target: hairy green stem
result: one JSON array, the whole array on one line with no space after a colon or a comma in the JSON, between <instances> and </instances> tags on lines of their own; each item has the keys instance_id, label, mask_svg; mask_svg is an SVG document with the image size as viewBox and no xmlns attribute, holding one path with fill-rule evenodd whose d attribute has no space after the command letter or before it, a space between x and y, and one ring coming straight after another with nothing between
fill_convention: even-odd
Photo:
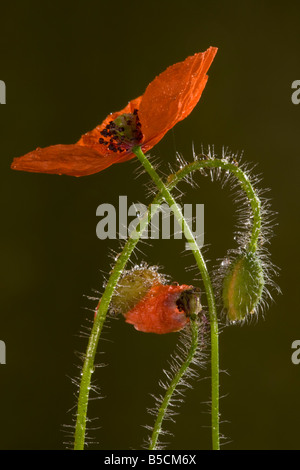
<instances>
[{"instance_id":1,"label":"hairy green stem","mask_svg":"<svg viewBox=\"0 0 300 470\"><path fill-rule=\"evenodd\" d=\"M81 379L78 402L74 449L79 450L84 449L88 401L92 374L94 370L94 363L97 347L113 292L131 254L144 230L164 198L159 193L154 200L152 210L145 214L136 230L125 244L123 251L118 258L115 266L112 271L101 300L98 306L86 353L81 375ZM214 159L212 160L199 160L187 165L168 178L166 186L161 182L165 189L169 191L175 187L181 180L191 173L202 168L221 168L234 174L239 181L250 202L253 215L253 224L248 248L252 251L256 250L261 228L260 202L247 176L242 170L235 165L225 160ZM219 368L218 345L218 326L214 298L208 273L206 278L204 269L203 279L206 290L210 314L211 334L212 390L212 413L213 449L219 448L219 411L218 404L219 382L218 372Z\"/></svg>"},{"instance_id":2,"label":"hairy green stem","mask_svg":"<svg viewBox=\"0 0 300 470\"><path fill-rule=\"evenodd\" d=\"M174 174L170 175L165 186L139 147L134 151L148 172L168 203L172 207L174 214L179 222L183 224L188 241L192 240L191 246L204 282L208 302L210 318L211 332L211 371L212 375L211 379L212 397L212 439L213 449L220 449L219 424L219 362L218 325L215 301L210 279L208 274L204 260L202 265L200 249L196 254L193 248L195 240L191 239L190 234L185 226L182 214L176 210L175 201L168 192L181 180L196 170L220 168L225 171L228 171L236 177L250 204L252 212L252 227L247 249L248 252L255 252L261 233L261 202L247 175L236 163L232 163L225 159L208 159L198 160L187 165Z\"/></svg>"},{"instance_id":3,"label":"hairy green stem","mask_svg":"<svg viewBox=\"0 0 300 470\"><path fill-rule=\"evenodd\" d=\"M220 446L219 433L219 355L218 326L217 312L216 307L215 298L211 281L204 259L195 239L191 229L185 219L180 208L171 194L168 187L162 181L140 147L135 147L133 151L140 161L156 185L160 193L171 208L177 220L184 231L185 236L189 244L195 258L198 267L202 277L206 293L209 310L211 337L211 367L212 393L211 397L212 401L212 444L214 450L219 450Z\"/></svg>"},{"instance_id":4,"label":"hairy green stem","mask_svg":"<svg viewBox=\"0 0 300 470\"><path fill-rule=\"evenodd\" d=\"M105 290L97 308L93 325L89 340L82 370L77 409L77 416L75 428L75 435L74 450L84 450L89 392L91 385L91 379L94 368L94 362L99 340L113 293L127 262L139 239L158 207L162 200L161 195L157 195L153 202L154 210L146 212L135 230L131 234L126 243L122 252L119 256L108 280Z\"/></svg>"},{"instance_id":5,"label":"hairy green stem","mask_svg":"<svg viewBox=\"0 0 300 470\"><path fill-rule=\"evenodd\" d=\"M131 255L143 232L154 215L163 199L162 195L158 194L155 198L151 206L151 210L147 211L136 228L130 235L121 253L118 258L109 278L104 292L97 308L96 313L87 348L82 369L77 408L77 414L75 427L74 450L83 450L85 443L86 425L89 394L91 386L91 379L94 369L94 365L95 357L99 340L113 293L127 262ZM175 184L171 183L170 190Z\"/></svg>"},{"instance_id":6,"label":"hairy green stem","mask_svg":"<svg viewBox=\"0 0 300 470\"><path fill-rule=\"evenodd\" d=\"M176 388L179 384L181 380L188 370L197 350L198 344L198 318L194 319L191 317L190 325L191 329L191 341L187 356L175 375L172 380L168 387L160 407L158 413L154 426L149 446L149 450L155 450L157 445L158 438L161 431L163 421L165 417L167 409L169 405L174 392Z\"/></svg>"},{"instance_id":7,"label":"hairy green stem","mask_svg":"<svg viewBox=\"0 0 300 470\"><path fill-rule=\"evenodd\" d=\"M239 182L241 187L250 203L253 217L252 224L251 234L248 245L247 251L256 252L258 242L261 234L261 202L246 173L239 167L236 164L229 162L225 159L219 159L215 158L208 160L197 160L187 165L174 174L169 176L168 183L173 183L171 187L176 186L178 182L193 172L202 169L210 169L219 168L225 171L228 171L236 177ZM170 188L170 184L167 187Z\"/></svg>"}]
</instances>

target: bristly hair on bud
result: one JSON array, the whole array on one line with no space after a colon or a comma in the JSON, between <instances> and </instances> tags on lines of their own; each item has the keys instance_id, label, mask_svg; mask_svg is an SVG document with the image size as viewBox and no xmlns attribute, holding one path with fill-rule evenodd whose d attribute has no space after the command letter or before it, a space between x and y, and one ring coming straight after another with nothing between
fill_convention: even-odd
<instances>
[{"instance_id":1,"label":"bristly hair on bud","mask_svg":"<svg viewBox=\"0 0 300 470\"><path fill-rule=\"evenodd\" d=\"M190 318L196 319L197 315L201 312L202 308L200 300L200 289L188 285L166 284L168 278L158 272L158 267L149 267L145 263L139 266L136 266L131 270L124 272L113 295L111 302L111 312L123 314L126 322L133 325L136 330L147 333L163 334L180 331L190 322Z\"/></svg>"},{"instance_id":2,"label":"bristly hair on bud","mask_svg":"<svg viewBox=\"0 0 300 470\"><path fill-rule=\"evenodd\" d=\"M204 170L210 174L212 180L220 181L223 187L229 184L236 210L236 222L234 238L237 244L236 248L228 250L227 255L222 259L214 271L214 286L219 302L228 321L242 323L256 317L259 312L263 313L273 299L270 291L281 292L274 279L278 274L278 268L271 262L268 247L270 240L274 235L276 213L270 208L270 199L265 196L269 189L261 189L257 187L261 180L261 175L253 175L254 166L242 163L242 156L231 152L226 148L222 149L221 161L235 166L237 171L223 171L221 167ZM250 248L250 243L252 231L253 217L251 203L236 174L240 169L246 181L252 186L255 196L260 200L260 231L255 249ZM194 158L196 160L204 160L211 161L218 158L213 147L209 147L206 152L202 147L202 155Z\"/></svg>"},{"instance_id":3,"label":"bristly hair on bud","mask_svg":"<svg viewBox=\"0 0 300 470\"><path fill-rule=\"evenodd\" d=\"M246 315L253 314L261 299L264 285L264 277L262 263L256 253L248 252L240 255L230 264L223 281L223 290L222 295L223 299L223 303L228 319L233 322L245 319Z\"/></svg>"},{"instance_id":4,"label":"bristly hair on bud","mask_svg":"<svg viewBox=\"0 0 300 470\"><path fill-rule=\"evenodd\" d=\"M116 314L122 314L124 315L134 307L146 294L151 288L157 285L166 284L168 278L166 275L159 273L159 266L149 266L144 262L139 265L135 265L131 270L124 270L112 297L110 308L111 313Z\"/></svg>"}]
</instances>

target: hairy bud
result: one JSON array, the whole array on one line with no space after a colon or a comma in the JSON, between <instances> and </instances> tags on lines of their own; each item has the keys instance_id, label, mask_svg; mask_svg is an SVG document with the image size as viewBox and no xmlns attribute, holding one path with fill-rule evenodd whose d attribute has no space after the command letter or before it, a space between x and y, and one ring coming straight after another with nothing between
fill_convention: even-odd
<instances>
[{"instance_id":1,"label":"hairy bud","mask_svg":"<svg viewBox=\"0 0 300 470\"><path fill-rule=\"evenodd\" d=\"M119 282L111 301L111 310L115 313L123 313L126 322L131 324L139 331L160 334L175 332L184 328L189 323L190 318L194 319L199 315L202 310L200 299L200 289L189 285L178 285L177 283L170 285L166 284L167 278L158 272L156 267L149 267L144 264L124 273Z\"/></svg>"},{"instance_id":2,"label":"hairy bud","mask_svg":"<svg viewBox=\"0 0 300 470\"><path fill-rule=\"evenodd\" d=\"M243 320L247 314L253 314L261 299L264 285L264 275L261 261L256 253L249 252L238 256L230 265L223 281L223 291L222 295L223 299L223 303L226 310L228 319L231 321Z\"/></svg>"}]
</instances>

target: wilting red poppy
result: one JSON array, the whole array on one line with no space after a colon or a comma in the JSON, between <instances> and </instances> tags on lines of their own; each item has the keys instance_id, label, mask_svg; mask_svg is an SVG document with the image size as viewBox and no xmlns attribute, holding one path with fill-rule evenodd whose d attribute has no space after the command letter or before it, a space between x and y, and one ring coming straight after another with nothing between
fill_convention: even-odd
<instances>
[{"instance_id":1,"label":"wilting red poppy","mask_svg":"<svg viewBox=\"0 0 300 470\"><path fill-rule=\"evenodd\" d=\"M189 323L191 314L198 314L201 310L199 290L187 285L156 285L150 289L146 295L128 312L124 315L127 323L134 325L135 329L139 331L151 333L162 334L176 332L184 328Z\"/></svg>"},{"instance_id":2,"label":"wilting red poppy","mask_svg":"<svg viewBox=\"0 0 300 470\"><path fill-rule=\"evenodd\" d=\"M14 169L24 171L81 176L97 173L113 164L129 160L135 156L132 152L133 147L140 145L145 152L152 148L175 124L189 115L199 100L208 78L206 74L217 52L217 48L211 46L207 51L190 56L182 62L176 63L168 68L151 82L142 96L129 102L125 108L118 112L110 114L101 124L91 131L83 135L76 144L66 145L55 145L44 148L39 148L19 158L15 158L11 166Z\"/></svg>"}]
</instances>

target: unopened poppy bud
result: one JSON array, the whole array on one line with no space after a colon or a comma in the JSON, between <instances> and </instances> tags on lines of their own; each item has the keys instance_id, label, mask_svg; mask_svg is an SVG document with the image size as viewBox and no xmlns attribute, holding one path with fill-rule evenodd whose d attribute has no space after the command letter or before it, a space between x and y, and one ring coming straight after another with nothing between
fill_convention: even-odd
<instances>
[{"instance_id":1,"label":"unopened poppy bud","mask_svg":"<svg viewBox=\"0 0 300 470\"><path fill-rule=\"evenodd\" d=\"M120 313L125 314L133 308L146 294L153 286L163 284L164 284L167 278L158 272L156 267L149 267L146 265L136 266L131 270L124 272L122 277L119 281L111 302L111 308L114 313Z\"/></svg>"},{"instance_id":2,"label":"unopened poppy bud","mask_svg":"<svg viewBox=\"0 0 300 470\"><path fill-rule=\"evenodd\" d=\"M223 303L227 313L228 319L231 321L243 320L247 314L253 314L261 299L264 285L264 278L262 264L257 254L250 252L238 256L230 265L223 281Z\"/></svg>"},{"instance_id":3,"label":"unopened poppy bud","mask_svg":"<svg viewBox=\"0 0 300 470\"><path fill-rule=\"evenodd\" d=\"M123 314L127 323L132 324L138 331L162 334L179 331L189 323L191 317L194 319L202 310L200 299L200 290L192 286L184 285L165 285L166 278L157 272L157 268L150 268L146 266L142 266L126 272L120 281L112 299L111 308L114 312Z\"/></svg>"}]
</instances>

